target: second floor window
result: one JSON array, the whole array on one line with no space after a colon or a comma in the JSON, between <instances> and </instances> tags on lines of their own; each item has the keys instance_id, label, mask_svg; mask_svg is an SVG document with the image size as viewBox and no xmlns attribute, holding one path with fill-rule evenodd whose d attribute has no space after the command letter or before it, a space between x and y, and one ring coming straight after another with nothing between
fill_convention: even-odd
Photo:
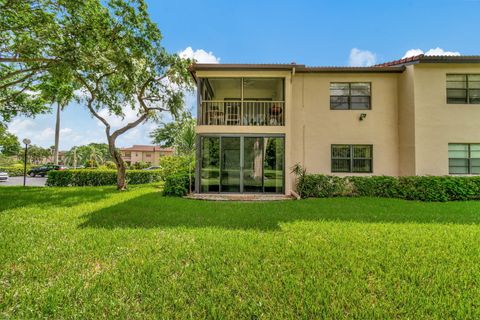
<instances>
[{"instance_id":1,"label":"second floor window","mask_svg":"<svg viewBox=\"0 0 480 320\"><path fill-rule=\"evenodd\" d=\"M358 82L354 83L342 83L330 83L330 108L333 110L367 110L371 109L371 84Z\"/></svg>"},{"instance_id":2,"label":"second floor window","mask_svg":"<svg viewBox=\"0 0 480 320\"><path fill-rule=\"evenodd\" d=\"M331 154L331 171L334 172L361 173L370 173L374 170L372 169L373 151L373 145L332 145Z\"/></svg>"},{"instance_id":3,"label":"second floor window","mask_svg":"<svg viewBox=\"0 0 480 320\"><path fill-rule=\"evenodd\" d=\"M480 104L480 74L447 74L447 104Z\"/></svg>"}]
</instances>

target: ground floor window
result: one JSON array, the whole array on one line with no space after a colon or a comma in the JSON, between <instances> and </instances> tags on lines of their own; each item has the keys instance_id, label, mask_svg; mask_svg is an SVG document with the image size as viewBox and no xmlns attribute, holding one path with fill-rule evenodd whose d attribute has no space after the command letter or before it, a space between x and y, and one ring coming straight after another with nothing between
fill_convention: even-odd
<instances>
[{"instance_id":1,"label":"ground floor window","mask_svg":"<svg viewBox=\"0 0 480 320\"><path fill-rule=\"evenodd\" d=\"M480 144L464 144L452 143L448 145L449 161L449 174L480 174Z\"/></svg>"},{"instance_id":2,"label":"ground floor window","mask_svg":"<svg viewBox=\"0 0 480 320\"><path fill-rule=\"evenodd\" d=\"M284 193L284 136L201 136L200 160L200 192L238 192L255 193L259 192L274 193Z\"/></svg>"},{"instance_id":3,"label":"ground floor window","mask_svg":"<svg viewBox=\"0 0 480 320\"><path fill-rule=\"evenodd\" d=\"M359 173L370 173L374 170L372 169L373 153L373 145L341 145L332 145L331 150L331 171L334 172Z\"/></svg>"}]
</instances>

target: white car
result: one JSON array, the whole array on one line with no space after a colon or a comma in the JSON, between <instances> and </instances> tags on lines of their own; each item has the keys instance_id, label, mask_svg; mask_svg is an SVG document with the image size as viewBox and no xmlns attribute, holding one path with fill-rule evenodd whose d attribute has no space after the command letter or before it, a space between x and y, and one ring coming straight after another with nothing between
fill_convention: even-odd
<instances>
[{"instance_id":1,"label":"white car","mask_svg":"<svg viewBox=\"0 0 480 320\"><path fill-rule=\"evenodd\" d=\"M9 173L4 172L0 172L0 181L7 181L9 177L8 174Z\"/></svg>"}]
</instances>

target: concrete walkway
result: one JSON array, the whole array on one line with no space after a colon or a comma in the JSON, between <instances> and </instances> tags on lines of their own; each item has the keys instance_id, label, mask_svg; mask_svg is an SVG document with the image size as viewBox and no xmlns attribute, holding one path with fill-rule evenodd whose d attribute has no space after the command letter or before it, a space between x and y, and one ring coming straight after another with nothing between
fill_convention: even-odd
<instances>
[{"instance_id":1,"label":"concrete walkway","mask_svg":"<svg viewBox=\"0 0 480 320\"><path fill-rule=\"evenodd\" d=\"M186 196L185 198L199 200L222 201L273 201L290 200L295 199L290 196L283 195L277 194L205 194L199 193L201 194L191 194Z\"/></svg>"}]
</instances>

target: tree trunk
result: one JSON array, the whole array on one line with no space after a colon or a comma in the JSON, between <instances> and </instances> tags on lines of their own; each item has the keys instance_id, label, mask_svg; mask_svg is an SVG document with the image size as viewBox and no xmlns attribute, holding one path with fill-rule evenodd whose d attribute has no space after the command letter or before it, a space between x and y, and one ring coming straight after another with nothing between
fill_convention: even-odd
<instances>
[{"instance_id":1,"label":"tree trunk","mask_svg":"<svg viewBox=\"0 0 480 320\"><path fill-rule=\"evenodd\" d=\"M109 151L112 156L113 160L116 165L117 169L117 190L118 190L122 191L127 189L126 176L126 167L120 153L116 150L115 143L115 139L108 135L108 139Z\"/></svg>"},{"instance_id":2,"label":"tree trunk","mask_svg":"<svg viewBox=\"0 0 480 320\"><path fill-rule=\"evenodd\" d=\"M60 103L57 102L56 121L55 132L55 136L54 155L54 164L57 165L58 165L58 161L59 145L60 125L60 114L61 108Z\"/></svg>"},{"instance_id":3,"label":"tree trunk","mask_svg":"<svg viewBox=\"0 0 480 320\"><path fill-rule=\"evenodd\" d=\"M117 190L118 190L122 191L127 189L126 178L126 168L124 163L122 159L120 159L120 161L117 165Z\"/></svg>"}]
</instances>

